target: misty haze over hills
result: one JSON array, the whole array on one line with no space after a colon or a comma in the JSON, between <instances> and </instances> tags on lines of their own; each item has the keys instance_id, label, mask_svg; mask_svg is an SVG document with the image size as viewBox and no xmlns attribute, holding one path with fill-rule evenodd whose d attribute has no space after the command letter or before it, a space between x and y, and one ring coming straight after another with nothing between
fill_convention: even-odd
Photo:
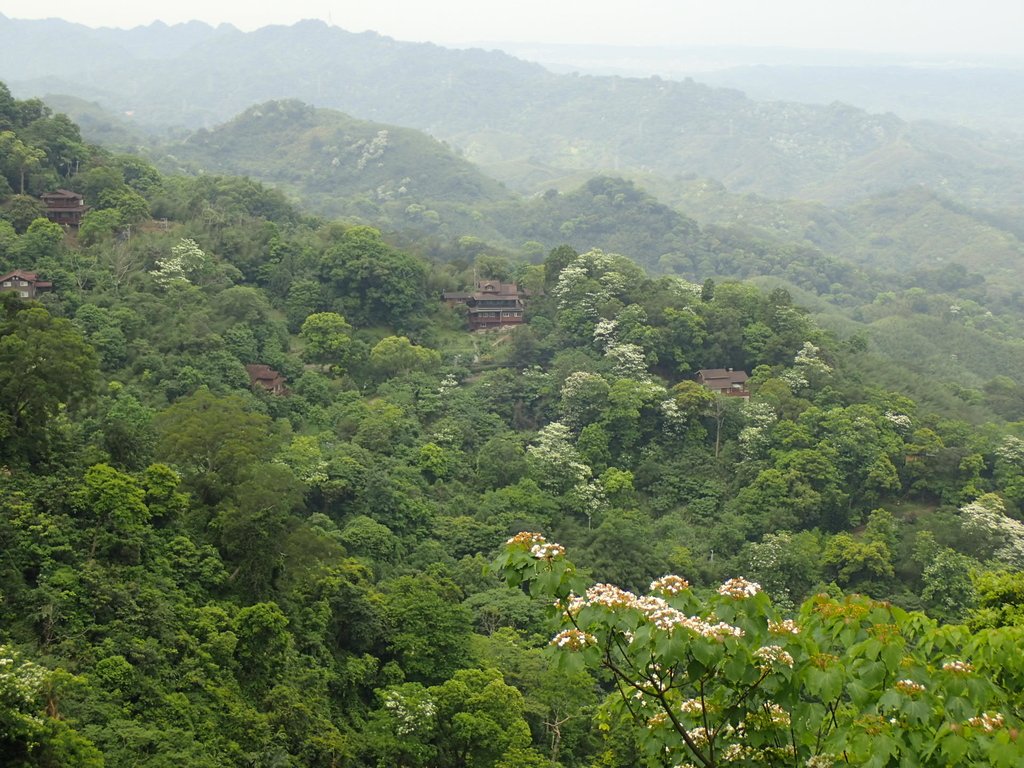
<instances>
[{"instance_id":1,"label":"misty haze over hills","mask_svg":"<svg viewBox=\"0 0 1024 768\"><path fill-rule=\"evenodd\" d=\"M482 43L480 47L497 48L525 60L538 62L555 72L681 79L691 77L701 83L738 89L755 99L827 104L839 101L874 112L892 112L903 118L952 122L982 130L1024 131L1024 57L992 56L929 56L763 47L701 47L568 45L504 42Z\"/></svg>"},{"instance_id":2,"label":"misty haze over hills","mask_svg":"<svg viewBox=\"0 0 1024 768\"><path fill-rule=\"evenodd\" d=\"M267 99L296 98L311 105L339 109L355 117L417 128L451 144L491 175L522 191L540 191L568 174L583 172L642 173L667 177L688 173L720 179L731 191L834 202L856 199L916 184L959 197L969 204L1011 208L1024 201L1024 150L1020 144L960 130L908 123L893 115L876 115L837 103L821 106L753 101L737 91L685 81L557 74L497 51L451 50L428 44L403 43L371 33L355 34L314 21L244 33L228 26L156 24L133 30L97 30L57 21L30 22L2 19L0 23L0 74L20 96L63 93L98 102L105 109L132 115L132 120L147 127L212 127ZM62 57L36 57L38 50L62 50Z\"/></svg>"},{"instance_id":3,"label":"misty haze over hills","mask_svg":"<svg viewBox=\"0 0 1024 768\"><path fill-rule=\"evenodd\" d=\"M701 73L701 79L740 85L786 101L757 101L738 90L682 79L555 72L506 53L401 42L372 33L353 34L316 20L244 33L228 25L185 24L97 30L60 21L18 21L0 17L0 76L21 97L42 96L80 122L86 135L122 147L142 147L166 170L243 174L278 185L322 215L358 215L393 232L404 229L431 236L467 234L515 246L528 239L550 244L598 236L592 222L629 221L630 241L617 246L654 269L677 269L688 234L639 238L642 231L688 232L686 222L672 221L654 198L705 225L727 224L779 242L798 242L859 263L901 270L959 262L1002 282L1017 280L1024 251L1017 222L1024 205L1024 141L1012 134L969 129L953 123L1012 129L1024 114L1024 99L1004 97L1023 88L1021 70L919 68L898 57L744 49L621 49L537 46L518 52L542 60L557 54L639 72L650 66L676 75L711 59L719 65L772 61L773 67L741 67ZM519 209L491 179L520 194L572 193L597 175L624 177L655 196L602 193L605 182L547 211ZM386 156L368 170L348 168L344 159L381 131L391 132ZM899 105L904 114L876 113L842 103L843 93L855 104L873 99L880 113ZM505 205L498 228L480 210ZM263 105L275 100L269 111L303 118L271 121ZM907 121L911 111L946 123ZM63 57L38 57L34 51L60 49ZM398 126L420 130L439 142L398 130Z\"/></svg>"}]
</instances>

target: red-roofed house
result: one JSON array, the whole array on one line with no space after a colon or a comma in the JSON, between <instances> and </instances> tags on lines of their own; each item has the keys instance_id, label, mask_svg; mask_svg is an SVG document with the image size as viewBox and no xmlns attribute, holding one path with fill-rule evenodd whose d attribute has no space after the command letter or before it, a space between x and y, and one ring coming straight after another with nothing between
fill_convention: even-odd
<instances>
[{"instance_id":1,"label":"red-roofed house","mask_svg":"<svg viewBox=\"0 0 1024 768\"><path fill-rule=\"evenodd\" d=\"M36 273L23 270L16 270L0 276L0 292L15 292L20 298L35 299L39 293L52 290L52 282L39 280Z\"/></svg>"},{"instance_id":2,"label":"red-roofed house","mask_svg":"<svg viewBox=\"0 0 1024 768\"><path fill-rule=\"evenodd\" d=\"M286 385L286 381L282 374L265 364L247 364L245 368L250 378L251 385L254 387L259 387L275 395L287 395L290 391Z\"/></svg>"}]
</instances>

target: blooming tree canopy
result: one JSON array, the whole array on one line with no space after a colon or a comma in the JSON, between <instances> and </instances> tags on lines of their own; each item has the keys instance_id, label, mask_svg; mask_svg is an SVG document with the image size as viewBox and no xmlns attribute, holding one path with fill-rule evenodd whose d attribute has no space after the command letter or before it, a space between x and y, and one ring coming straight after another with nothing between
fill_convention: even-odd
<instances>
[{"instance_id":1,"label":"blooming tree canopy","mask_svg":"<svg viewBox=\"0 0 1024 768\"><path fill-rule=\"evenodd\" d=\"M708 595L699 594L681 577L669 575L654 581L644 596L606 584L586 586L561 548L537 533L522 533L510 539L492 566L508 584L553 600L561 628L550 645L567 663L586 666L610 679L612 692L605 706L605 723L632 722L650 766L884 766L1022 765L1024 746L1018 735L1024 665L1015 650L1024 630L1016 627L970 634L965 627L941 626L924 616L854 595L838 599L820 595L807 601L795 616L783 616L755 581L733 578Z\"/></svg>"}]
</instances>

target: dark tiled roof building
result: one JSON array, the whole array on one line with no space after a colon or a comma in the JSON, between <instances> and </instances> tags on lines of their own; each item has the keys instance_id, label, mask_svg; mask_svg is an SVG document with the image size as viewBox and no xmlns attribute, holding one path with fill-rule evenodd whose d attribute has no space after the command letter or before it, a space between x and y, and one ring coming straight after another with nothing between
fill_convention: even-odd
<instances>
[{"instance_id":1,"label":"dark tiled roof building","mask_svg":"<svg viewBox=\"0 0 1024 768\"><path fill-rule=\"evenodd\" d=\"M88 210L82 195L65 189L59 189L54 192L44 193L40 198L46 207L45 214L48 219L59 224L77 227L81 222L82 217Z\"/></svg>"},{"instance_id":2,"label":"dark tiled roof building","mask_svg":"<svg viewBox=\"0 0 1024 768\"><path fill-rule=\"evenodd\" d=\"M717 368L715 369L702 369L698 371L697 382L712 391L722 395L749 398L749 392L746 388L746 383L749 377L745 371L736 371L731 368Z\"/></svg>"},{"instance_id":3,"label":"dark tiled roof building","mask_svg":"<svg viewBox=\"0 0 1024 768\"><path fill-rule=\"evenodd\" d=\"M39 280L37 273L22 270L16 270L0 276L0 292L15 292L20 298L35 299L40 293L52 290L52 282Z\"/></svg>"},{"instance_id":4,"label":"dark tiled roof building","mask_svg":"<svg viewBox=\"0 0 1024 768\"><path fill-rule=\"evenodd\" d=\"M286 381L282 374L269 366L264 364L247 364L245 368L249 376L251 384L254 388L259 387L275 395L287 395L290 391L286 385Z\"/></svg>"},{"instance_id":5,"label":"dark tiled roof building","mask_svg":"<svg viewBox=\"0 0 1024 768\"><path fill-rule=\"evenodd\" d=\"M524 323L525 293L514 283L506 283L496 280L482 280L476 282L475 290L471 292L455 291L444 291L441 298L451 306L464 305L468 308L467 318L471 330Z\"/></svg>"}]
</instances>

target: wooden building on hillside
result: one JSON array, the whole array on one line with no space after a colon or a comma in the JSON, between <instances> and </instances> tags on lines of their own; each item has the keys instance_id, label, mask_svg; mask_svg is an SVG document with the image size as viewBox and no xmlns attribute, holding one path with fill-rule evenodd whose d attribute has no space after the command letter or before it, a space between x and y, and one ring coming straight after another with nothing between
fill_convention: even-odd
<instances>
[{"instance_id":1,"label":"wooden building on hillside","mask_svg":"<svg viewBox=\"0 0 1024 768\"><path fill-rule=\"evenodd\" d=\"M251 385L255 389L262 389L274 395L284 396L290 393L283 375L266 364L247 364L245 368L249 376Z\"/></svg>"},{"instance_id":2,"label":"wooden building on hillside","mask_svg":"<svg viewBox=\"0 0 1024 768\"><path fill-rule=\"evenodd\" d=\"M48 281L41 281L36 273L24 270L16 270L0 276L0 292L14 292L22 299L36 299L40 293L52 290L52 283Z\"/></svg>"},{"instance_id":3,"label":"wooden building on hillside","mask_svg":"<svg viewBox=\"0 0 1024 768\"><path fill-rule=\"evenodd\" d=\"M64 189L59 189L55 191L43 194L40 198L46 207L45 214L48 219L58 224L76 227L80 225L82 217L90 209L85 204L83 196L77 193Z\"/></svg>"},{"instance_id":4,"label":"wooden building on hillside","mask_svg":"<svg viewBox=\"0 0 1024 768\"><path fill-rule=\"evenodd\" d=\"M474 290L470 292L458 291L444 291L441 299L450 306L463 305L467 306L467 319L471 330L519 324L524 322L525 298L527 294L518 287L516 283L504 283L498 280L481 280L476 282Z\"/></svg>"},{"instance_id":5,"label":"wooden building on hillside","mask_svg":"<svg viewBox=\"0 0 1024 768\"><path fill-rule=\"evenodd\" d=\"M717 369L702 369L697 372L697 382L711 391L721 395L749 399L750 394L745 385L749 377L745 371L736 371L731 368L719 368Z\"/></svg>"}]
</instances>

